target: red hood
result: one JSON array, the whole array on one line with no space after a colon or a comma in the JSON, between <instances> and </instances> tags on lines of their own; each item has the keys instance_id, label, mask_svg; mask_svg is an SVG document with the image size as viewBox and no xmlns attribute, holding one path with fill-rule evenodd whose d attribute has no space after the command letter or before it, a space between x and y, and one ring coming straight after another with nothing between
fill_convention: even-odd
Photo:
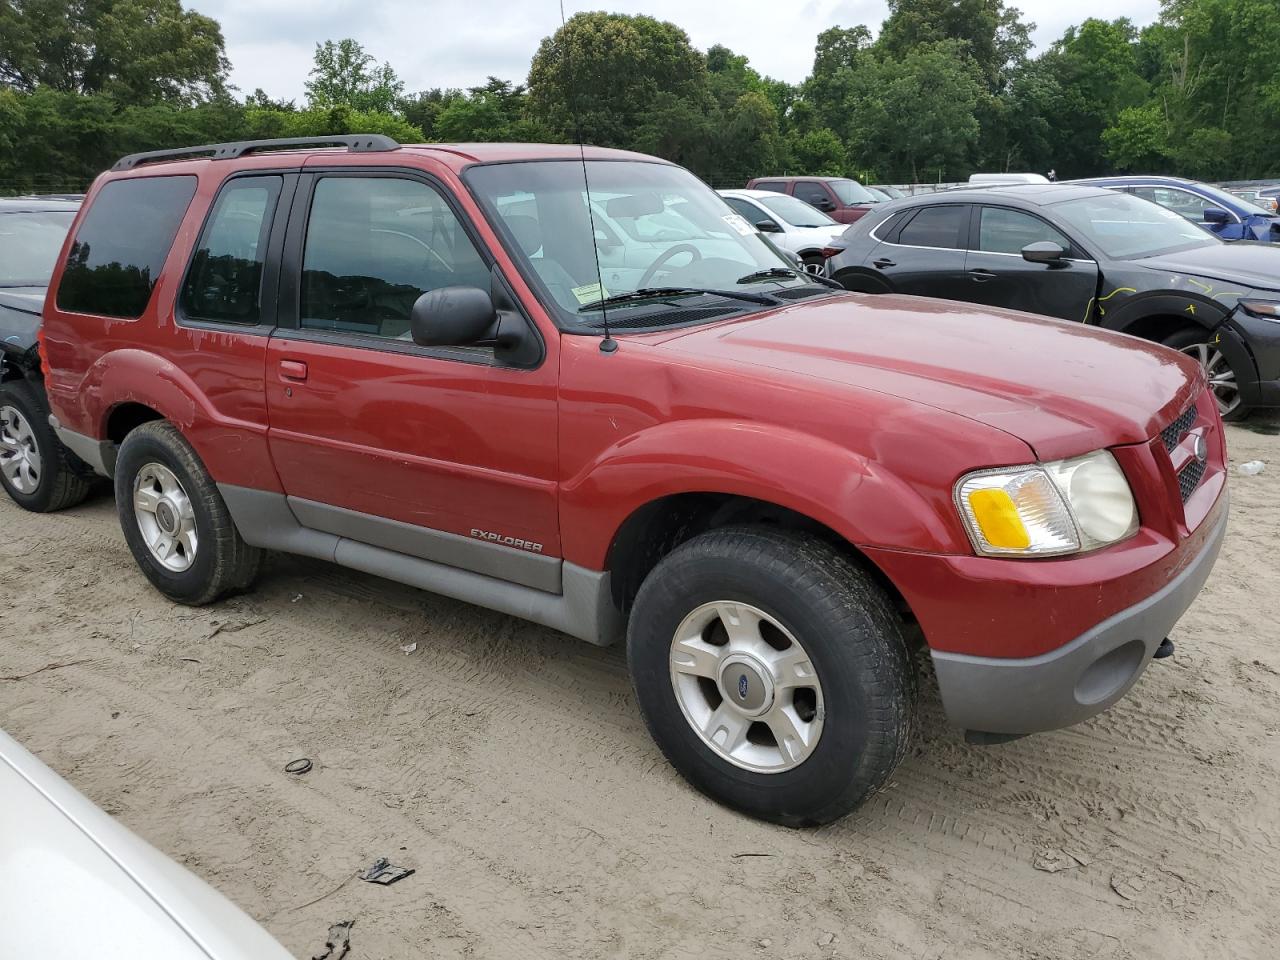
<instances>
[{"instance_id":1,"label":"red hood","mask_svg":"<svg viewBox=\"0 0 1280 960\"><path fill-rule=\"evenodd\" d=\"M886 394L952 412L1010 433L1029 444L1041 460L1057 459L1108 446L1147 441L1178 414L1204 382L1198 366L1181 354L1139 339L1074 323L950 301L901 296L850 295L783 308L763 315L653 337L656 346L696 358L752 364Z\"/></svg>"}]
</instances>

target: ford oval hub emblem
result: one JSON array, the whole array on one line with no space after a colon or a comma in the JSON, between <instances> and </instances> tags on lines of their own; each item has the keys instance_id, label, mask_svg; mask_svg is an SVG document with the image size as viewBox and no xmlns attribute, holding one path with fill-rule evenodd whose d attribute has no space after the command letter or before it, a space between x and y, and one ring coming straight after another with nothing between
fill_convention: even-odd
<instances>
[{"instance_id":1,"label":"ford oval hub emblem","mask_svg":"<svg viewBox=\"0 0 1280 960\"><path fill-rule=\"evenodd\" d=\"M738 683L738 690L740 699L745 700L748 694L749 684L747 676L744 674L740 676Z\"/></svg>"}]
</instances>

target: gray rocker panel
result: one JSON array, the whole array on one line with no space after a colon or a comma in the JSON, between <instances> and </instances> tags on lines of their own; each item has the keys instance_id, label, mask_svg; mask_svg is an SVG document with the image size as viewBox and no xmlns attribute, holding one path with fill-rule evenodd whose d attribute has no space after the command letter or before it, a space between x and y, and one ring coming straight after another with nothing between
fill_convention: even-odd
<instances>
[{"instance_id":1,"label":"gray rocker panel","mask_svg":"<svg viewBox=\"0 0 1280 960\"><path fill-rule=\"evenodd\" d=\"M293 502L281 494L219 483L218 488L244 540L253 546L321 559L541 624L598 645L610 645L623 637L624 619L612 602L609 574L546 557L559 567L560 590L551 592L445 564L303 526L289 505Z\"/></svg>"}]
</instances>

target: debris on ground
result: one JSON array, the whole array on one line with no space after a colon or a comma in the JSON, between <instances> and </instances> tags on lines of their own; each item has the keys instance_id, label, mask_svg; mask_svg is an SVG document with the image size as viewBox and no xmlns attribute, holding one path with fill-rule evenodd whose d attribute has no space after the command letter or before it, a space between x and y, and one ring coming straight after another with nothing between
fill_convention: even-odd
<instances>
[{"instance_id":1,"label":"debris on ground","mask_svg":"<svg viewBox=\"0 0 1280 960\"><path fill-rule=\"evenodd\" d=\"M831 933L826 933L817 939L817 946L828 946L834 943L836 939L835 935Z\"/></svg>"},{"instance_id":2,"label":"debris on ground","mask_svg":"<svg viewBox=\"0 0 1280 960\"><path fill-rule=\"evenodd\" d=\"M412 642L400 646L400 650L407 655L412 654L417 648L417 642Z\"/></svg>"},{"instance_id":3,"label":"debris on ground","mask_svg":"<svg viewBox=\"0 0 1280 960\"><path fill-rule=\"evenodd\" d=\"M1239 465L1237 469L1238 474L1242 476L1253 476L1261 473L1265 468L1265 463L1260 460L1252 460Z\"/></svg>"},{"instance_id":4,"label":"debris on ground","mask_svg":"<svg viewBox=\"0 0 1280 960\"><path fill-rule=\"evenodd\" d=\"M1058 848L1044 848L1036 852L1033 861L1033 867L1038 870L1053 873L1086 865L1086 861Z\"/></svg>"},{"instance_id":5,"label":"debris on ground","mask_svg":"<svg viewBox=\"0 0 1280 960\"><path fill-rule=\"evenodd\" d=\"M1112 876L1110 884L1114 892L1124 899L1130 901L1138 899L1144 890L1147 883L1143 876L1117 874Z\"/></svg>"},{"instance_id":6,"label":"debris on ground","mask_svg":"<svg viewBox=\"0 0 1280 960\"><path fill-rule=\"evenodd\" d=\"M298 758L285 765L284 771L291 774L300 775L307 773L313 768L313 762L308 758Z\"/></svg>"},{"instance_id":7,"label":"debris on ground","mask_svg":"<svg viewBox=\"0 0 1280 960\"><path fill-rule=\"evenodd\" d=\"M347 955L350 949L350 931L356 920L347 920L332 924L329 928L324 951L313 955L312 960L340 960Z\"/></svg>"},{"instance_id":8,"label":"debris on ground","mask_svg":"<svg viewBox=\"0 0 1280 960\"><path fill-rule=\"evenodd\" d=\"M411 868L405 868L392 865L386 857L377 859L370 868L359 875L362 880L383 885L388 885L413 874L415 870Z\"/></svg>"},{"instance_id":9,"label":"debris on ground","mask_svg":"<svg viewBox=\"0 0 1280 960\"><path fill-rule=\"evenodd\" d=\"M65 668L95 662L90 659L82 659L64 662L50 663L44 666L20 675L0 676L0 681L17 682L47 671L56 670Z\"/></svg>"}]
</instances>

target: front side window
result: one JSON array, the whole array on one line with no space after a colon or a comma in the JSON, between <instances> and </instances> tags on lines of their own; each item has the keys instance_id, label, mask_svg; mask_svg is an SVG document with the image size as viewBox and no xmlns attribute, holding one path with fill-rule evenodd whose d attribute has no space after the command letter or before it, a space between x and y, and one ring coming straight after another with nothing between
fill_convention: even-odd
<instances>
[{"instance_id":1,"label":"front side window","mask_svg":"<svg viewBox=\"0 0 1280 960\"><path fill-rule=\"evenodd\" d=\"M762 209L751 202L738 197L725 197L725 201L733 210L749 222L754 225L766 220L773 222L772 218L768 217Z\"/></svg>"},{"instance_id":2,"label":"front side window","mask_svg":"<svg viewBox=\"0 0 1280 960\"><path fill-rule=\"evenodd\" d=\"M753 189L757 189L767 191L786 194L786 186L785 182L779 181L765 181L756 184Z\"/></svg>"},{"instance_id":3,"label":"front side window","mask_svg":"<svg viewBox=\"0 0 1280 960\"><path fill-rule=\"evenodd\" d=\"M183 289L180 303L184 314L191 319L246 324L260 323L260 292L268 237L282 181L279 175L241 178L230 181L219 194L193 257Z\"/></svg>"},{"instance_id":4,"label":"front side window","mask_svg":"<svg viewBox=\"0 0 1280 960\"><path fill-rule=\"evenodd\" d=\"M1218 203L1185 190L1165 187L1135 187L1132 192L1137 196L1171 210L1194 223L1204 222L1204 209L1211 207L1219 207Z\"/></svg>"},{"instance_id":5,"label":"front side window","mask_svg":"<svg viewBox=\"0 0 1280 960\"><path fill-rule=\"evenodd\" d=\"M644 318L646 325L657 324L665 313L692 322L764 307L780 287L812 287L754 227L752 220L726 207L724 199L687 171L668 164L644 161L548 160L475 165L466 172L465 180L514 259L563 326L583 332L598 330L606 310L611 323L619 327Z\"/></svg>"},{"instance_id":6,"label":"front side window","mask_svg":"<svg viewBox=\"0 0 1280 960\"><path fill-rule=\"evenodd\" d=\"M300 313L300 328L352 333L388 339L411 340L409 318L414 302L424 293L445 286L490 287L489 269L451 208L437 191L420 181L388 177L326 177L317 183L313 195L304 249Z\"/></svg>"},{"instance_id":7,"label":"front side window","mask_svg":"<svg viewBox=\"0 0 1280 960\"><path fill-rule=\"evenodd\" d=\"M1099 195L1050 204L1048 208L1094 253L1099 251L1116 259L1136 259L1197 248L1217 245L1223 242L1168 208L1128 194L1108 191Z\"/></svg>"},{"instance_id":8,"label":"front side window","mask_svg":"<svg viewBox=\"0 0 1280 960\"><path fill-rule=\"evenodd\" d=\"M1071 242L1057 230L1036 216L1009 208L981 207L980 213L979 235L977 249L984 252L1018 254L1029 244L1046 241L1056 243L1066 252L1072 249Z\"/></svg>"},{"instance_id":9,"label":"front side window","mask_svg":"<svg viewBox=\"0 0 1280 960\"><path fill-rule=\"evenodd\" d=\"M818 207L825 204L829 207L833 204L826 188L820 183L810 181L797 183L794 192L794 196L805 203Z\"/></svg>"},{"instance_id":10,"label":"front side window","mask_svg":"<svg viewBox=\"0 0 1280 960\"><path fill-rule=\"evenodd\" d=\"M969 209L966 205L950 204L923 208L903 227L896 242L903 245L953 249L963 249L968 220Z\"/></svg>"},{"instance_id":11,"label":"front side window","mask_svg":"<svg viewBox=\"0 0 1280 960\"><path fill-rule=\"evenodd\" d=\"M46 286L53 271L58 255L75 215L74 208L63 211L20 211L0 214L0 287Z\"/></svg>"},{"instance_id":12,"label":"front side window","mask_svg":"<svg viewBox=\"0 0 1280 960\"><path fill-rule=\"evenodd\" d=\"M136 177L112 181L100 188L81 224L72 244L56 297L59 310L132 319L140 317L145 310L179 226L195 192L197 180L194 176Z\"/></svg>"}]
</instances>

